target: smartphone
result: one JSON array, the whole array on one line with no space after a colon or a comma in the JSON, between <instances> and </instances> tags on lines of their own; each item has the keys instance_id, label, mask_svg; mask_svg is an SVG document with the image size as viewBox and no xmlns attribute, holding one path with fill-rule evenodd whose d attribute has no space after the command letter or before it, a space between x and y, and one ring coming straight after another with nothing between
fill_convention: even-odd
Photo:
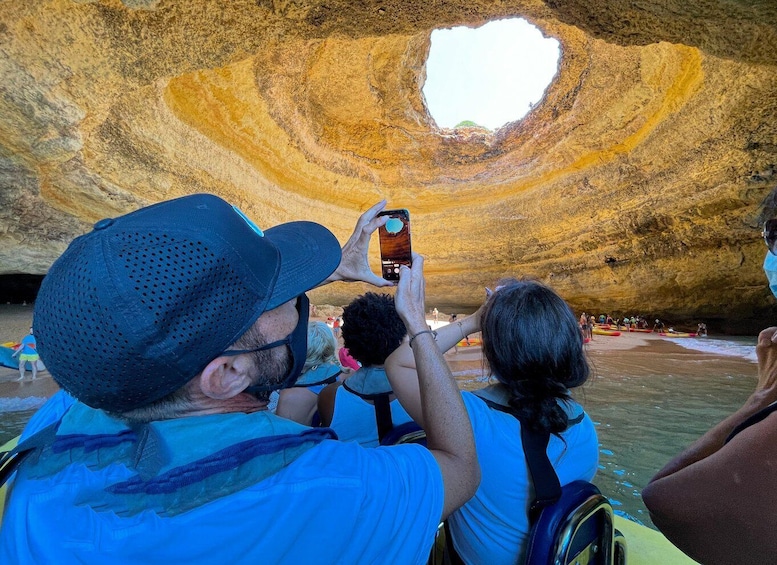
<instances>
[{"instance_id":1,"label":"smartphone","mask_svg":"<svg viewBox=\"0 0 777 565\"><path fill-rule=\"evenodd\" d=\"M378 216L389 216L389 220L379 228L379 236L381 256L382 274L384 279L392 281L399 281L399 271L401 265L411 266L412 260L411 247L410 218L408 209L399 209L395 210L385 210L379 213Z\"/></svg>"}]
</instances>

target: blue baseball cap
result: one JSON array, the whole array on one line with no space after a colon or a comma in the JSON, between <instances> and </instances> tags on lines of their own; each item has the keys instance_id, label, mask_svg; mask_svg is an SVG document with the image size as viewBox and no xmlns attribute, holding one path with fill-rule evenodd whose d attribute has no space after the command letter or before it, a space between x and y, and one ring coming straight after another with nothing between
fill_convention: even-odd
<instances>
[{"instance_id":1,"label":"blue baseball cap","mask_svg":"<svg viewBox=\"0 0 777 565\"><path fill-rule=\"evenodd\" d=\"M152 205L120 217L98 221L91 232L75 239L45 276L35 303L34 323L39 353L55 381L65 390L89 406L115 412L142 407L175 391L200 373L206 365L241 337L262 314L318 286L338 267L341 257L340 245L330 230L313 222L291 222L262 231L239 210L215 195L197 194Z\"/></svg>"}]
</instances>

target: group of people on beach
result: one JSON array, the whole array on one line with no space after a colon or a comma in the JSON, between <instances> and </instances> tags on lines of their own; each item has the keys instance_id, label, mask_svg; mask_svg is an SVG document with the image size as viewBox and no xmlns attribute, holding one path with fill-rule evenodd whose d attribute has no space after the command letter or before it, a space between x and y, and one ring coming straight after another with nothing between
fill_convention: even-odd
<instances>
[{"instance_id":1,"label":"group of people on beach","mask_svg":"<svg viewBox=\"0 0 777 565\"><path fill-rule=\"evenodd\" d=\"M222 198L201 194L163 202L97 223L92 231L76 239L51 268L40 289L33 314L39 353L61 389L33 417L22 435L0 534L0 561L17 563L212 562L425 563L441 521L446 520L451 536L450 554L465 563L514 563L526 560L533 482L527 468L524 440L541 441L560 483L592 479L599 463L595 424L570 394L590 377L578 319L558 293L538 282L513 278L499 280L476 312L435 330L426 322L424 258L415 254L411 267L402 266L394 294L367 291L343 309L342 338L357 367L348 372L335 360L336 338L327 324L309 323L308 290L334 282L364 282L379 288L395 286L371 271L366 253L372 233L386 222L383 201L366 210L343 247L328 229L312 222L293 222L262 230ZM757 391L743 408L662 469L643 493L655 522L682 550L704 562L769 562L777 559L777 543L770 534L777 518L772 508L775 417L759 411L777 399L777 327L758 336L759 380ZM460 391L442 354L476 331L481 333L489 384L476 392ZM426 444L383 445L391 430L410 424L425 432ZM266 409L272 391L280 391L275 415Z\"/></svg>"},{"instance_id":2,"label":"group of people on beach","mask_svg":"<svg viewBox=\"0 0 777 565\"><path fill-rule=\"evenodd\" d=\"M624 315L622 319L618 318L613 319L610 314L601 314L598 319L593 316L583 312L579 318L578 324L584 339L593 339L593 329L598 326L619 331L623 329L626 331L645 331L649 329L649 323L643 315L631 316ZM660 333L665 331L665 324L657 317L650 331ZM707 337L707 325L702 322L697 325L696 335L700 337ZM671 327L668 331L672 332L674 331Z\"/></svg>"}]
</instances>

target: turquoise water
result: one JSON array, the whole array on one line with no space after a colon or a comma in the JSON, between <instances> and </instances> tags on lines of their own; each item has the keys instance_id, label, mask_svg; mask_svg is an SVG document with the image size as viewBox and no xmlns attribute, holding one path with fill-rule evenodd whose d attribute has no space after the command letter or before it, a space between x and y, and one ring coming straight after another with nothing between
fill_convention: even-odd
<instances>
[{"instance_id":1,"label":"turquoise water","mask_svg":"<svg viewBox=\"0 0 777 565\"><path fill-rule=\"evenodd\" d=\"M600 470L594 481L612 501L616 512L647 525L652 525L640 496L641 490L652 476L672 458L717 423L741 406L753 390L756 382L756 364L742 359L713 357L687 350L655 356L625 355L619 359L623 367L599 366L595 379L584 391L583 401L589 413L597 424L600 443Z\"/></svg>"},{"instance_id":2,"label":"turquoise water","mask_svg":"<svg viewBox=\"0 0 777 565\"><path fill-rule=\"evenodd\" d=\"M741 406L753 390L757 379L754 346L756 337L719 339L711 338L700 339L684 338L668 340L625 351L590 351L589 357L593 370L591 379L575 393L596 424L600 442L600 467L594 482L611 499L616 512L648 526L652 526L640 496L641 491L657 470L711 427ZM0 398L0 444L17 435L44 399L38 398ZM483 371L480 361L451 362L453 372L463 389L483 387Z\"/></svg>"},{"instance_id":3,"label":"turquoise water","mask_svg":"<svg viewBox=\"0 0 777 565\"><path fill-rule=\"evenodd\" d=\"M664 340L630 350L602 352L590 351L588 355L593 370L591 379L574 394L596 423L600 446L599 470L593 481L612 502L616 513L648 526L653 527L640 495L641 491L653 475L671 459L714 425L740 407L752 392L757 380L757 366L755 362L755 337L721 339L705 338L701 339L683 338ZM478 388L483 385L482 370L476 366L467 367L455 365L454 372L464 389Z\"/></svg>"}]
</instances>

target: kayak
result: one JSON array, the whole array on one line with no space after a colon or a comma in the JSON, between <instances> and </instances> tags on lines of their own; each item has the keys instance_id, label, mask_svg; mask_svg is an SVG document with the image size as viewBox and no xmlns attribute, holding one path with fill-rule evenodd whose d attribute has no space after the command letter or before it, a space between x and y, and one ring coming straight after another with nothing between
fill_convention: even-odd
<instances>
[{"instance_id":1,"label":"kayak","mask_svg":"<svg viewBox=\"0 0 777 565\"><path fill-rule=\"evenodd\" d=\"M1 521L3 514L5 502L7 484L0 487L0 521ZM12 449L17 445L19 437L17 436L0 447L0 453L8 451Z\"/></svg>"},{"instance_id":2,"label":"kayak","mask_svg":"<svg viewBox=\"0 0 777 565\"><path fill-rule=\"evenodd\" d=\"M0 366L11 368L18 369L19 365L18 357L12 357L15 352L15 348L4 346L0 346ZM42 361L38 360L37 365L38 370L45 370ZM28 361L25 366L26 370L31 371L32 367L31 363Z\"/></svg>"},{"instance_id":3,"label":"kayak","mask_svg":"<svg viewBox=\"0 0 777 565\"><path fill-rule=\"evenodd\" d=\"M678 332L670 332L662 333L664 332L660 333L659 332L659 336L664 337L676 337L683 338L692 337L696 337L697 335L696 333Z\"/></svg>"},{"instance_id":4,"label":"kayak","mask_svg":"<svg viewBox=\"0 0 777 565\"><path fill-rule=\"evenodd\" d=\"M650 329L640 328L629 328L629 331L632 332L648 333L652 333L654 332Z\"/></svg>"},{"instance_id":5,"label":"kayak","mask_svg":"<svg viewBox=\"0 0 777 565\"><path fill-rule=\"evenodd\" d=\"M594 327L592 330L592 333L597 335L614 336L620 336L621 332L619 331L602 329L598 327Z\"/></svg>"},{"instance_id":6,"label":"kayak","mask_svg":"<svg viewBox=\"0 0 777 565\"><path fill-rule=\"evenodd\" d=\"M469 343L465 340L464 339L460 341L456 344L456 347L479 346L483 343L481 343L481 338L476 338L470 337L469 339Z\"/></svg>"}]
</instances>

